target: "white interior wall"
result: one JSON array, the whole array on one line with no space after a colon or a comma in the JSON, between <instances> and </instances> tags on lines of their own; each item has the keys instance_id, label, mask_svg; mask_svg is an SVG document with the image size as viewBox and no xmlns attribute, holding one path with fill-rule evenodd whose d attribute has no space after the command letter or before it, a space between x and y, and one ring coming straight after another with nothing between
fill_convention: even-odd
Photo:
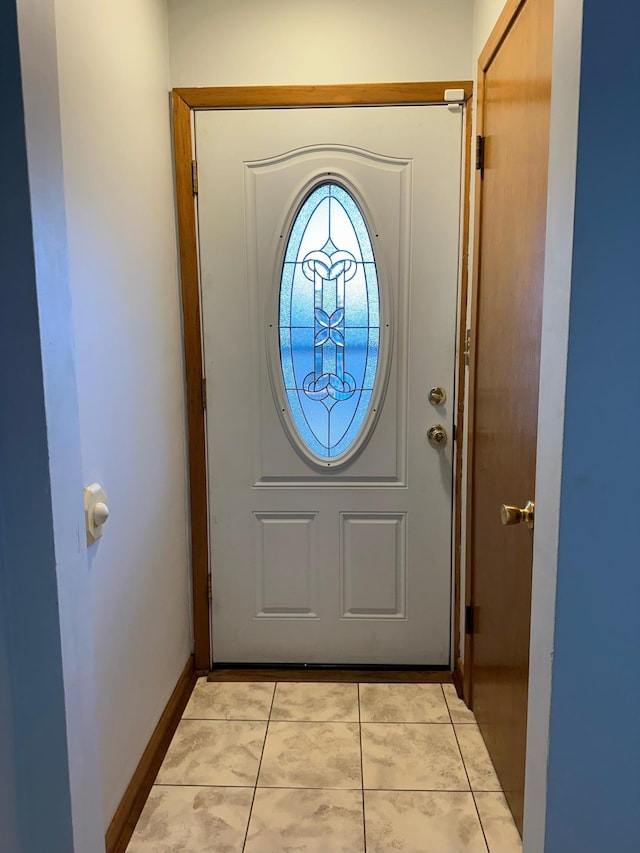
<instances>
[{"instance_id":1,"label":"white interior wall","mask_svg":"<svg viewBox=\"0 0 640 853\"><path fill-rule=\"evenodd\" d=\"M477 73L477 60L499 16L505 5L506 0L475 0L474 4L473 21L473 67L474 79L476 79Z\"/></svg>"},{"instance_id":2,"label":"white interior wall","mask_svg":"<svg viewBox=\"0 0 640 853\"><path fill-rule=\"evenodd\" d=\"M471 79L472 0L351 0L347 3L342 0L272 0L169 0L169 18L172 86L214 86L306 84Z\"/></svg>"},{"instance_id":3,"label":"white interior wall","mask_svg":"<svg viewBox=\"0 0 640 853\"><path fill-rule=\"evenodd\" d=\"M103 539L88 549L91 578L91 617L94 639L104 823L108 825L190 653L184 397L170 134L167 20L164 0L91 0L55 0L70 277L75 341L83 483L98 481L105 486L111 512Z\"/></svg>"},{"instance_id":4,"label":"white interior wall","mask_svg":"<svg viewBox=\"0 0 640 853\"><path fill-rule=\"evenodd\" d=\"M0 775L0 798L15 796L12 823L19 826L19 838L2 824L0 847L4 850L98 853L104 850L96 724L96 710L87 554L83 539L82 485L77 388L70 297L55 28L53 0L22 0L2 4L2 79L5 109L2 137L3 162L10 164L2 181L1 257L7 285L0 288L1 393L0 444L0 578L7 622L0 634L7 644L11 675L12 738L15 778ZM15 37L16 11L19 35L19 59Z\"/></svg>"}]
</instances>

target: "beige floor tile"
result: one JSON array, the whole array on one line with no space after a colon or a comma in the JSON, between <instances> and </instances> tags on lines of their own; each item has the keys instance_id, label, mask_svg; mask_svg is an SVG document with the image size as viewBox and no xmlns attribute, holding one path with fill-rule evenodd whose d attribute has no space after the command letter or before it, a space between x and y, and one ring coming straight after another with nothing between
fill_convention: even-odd
<instances>
[{"instance_id":1,"label":"beige floor tile","mask_svg":"<svg viewBox=\"0 0 640 853\"><path fill-rule=\"evenodd\" d=\"M255 784L267 726L265 722L244 721L182 720L179 725L156 780L160 784L189 785L239 786Z\"/></svg>"},{"instance_id":2,"label":"beige floor tile","mask_svg":"<svg viewBox=\"0 0 640 853\"><path fill-rule=\"evenodd\" d=\"M364 789L468 791L469 786L452 726L441 724L362 724Z\"/></svg>"},{"instance_id":3,"label":"beige floor tile","mask_svg":"<svg viewBox=\"0 0 640 853\"><path fill-rule=\"evenodd\" d=\"M464 724L455 726L455 729L466 770L468 774L472 790L477 791L501 791L501 786L478 726Z\"/></svg>"},{"instance_id":4,"label":"beige floor tile","mask_svg":"<svg viewBox=\"0 0 640 853\"><path fill-rule=\"evenodd\" d=\"M354 684L290 682L277 684L271 717L272 720L283 721L329 721L358 722L358 685Z\"/></svg>"},{"instance_id":5,"label":"beige floor tile","mask_svg":"<svg viewBox=\"0 0 640 853\"><path fill-rule=\"evenodd\" d=\"M258 783L262 787L329 788L352 789L361 787L361 770L359 728L357 724L349 723L281 722L270 722L268 730Z\"/></svg>"},{"instance_id":6,"label":"beige floor tile","mask_svg":"<svg viewBox=\"0 0 640 853\"><path fill-rule=\"evenodd\" d=\"M360 689L360 710L362 722L450 723L450 719L441 686L437 684L361 684Z\"/></svg>"},{"instance_id":7,"label":"beige floor tile","mask_svg":"<svg viewBox=\"0 0 640 853\"><path fill-rule=\"evenodd\" d=\"M503 793L497 792L479 792L474 794L478 810L489 848L490 853L522 853L522 842Z\"/></svg>"},{"instance_id":8,"label":"beige floor tile","mask_svg":"<svg viewBox=\"0 0 640 853\"><path fill-rule=\"evenodd\" d=\"M257 789L244 853L323 853L364 853L364 834L362 800L362 791L346 790L270 789Z\"/></svg>"},{"instance_id":9,"label":"beige floor tile","mask_svg":"<svg viewBox=\"0 0 640 853\"><path fill-rule=\"evenodd\" d=\"M273 682L244 683L240 682L218 682L210 683L203 679L198 682L184 713L183 719L251 720L268 720L275 687Z\"/></svg>"},{"instance_id":10,"label":"beige floor tile","mask_svg":"<svg viewBox=\"0 0 640 853\"><path fill-rule=\"evenodd\" d=\"M445 684L442 685L446 701L453 723L456 724L476 723L475 716L471 710L467 707L463 701L458 698L454 684Z\"/></svg>"},{"instance_id":11,"label":"beige floor tile","mask_svg":"<svg viewBox=\"0 0 640 853\"><path fill-rule=\"evenodd\" d=\"M365 791L366 853L462 853L488 853L471 794L455 792L393 791Z\"/></svg>"},{"instance_id":12,"label":"beige floor tile","mask_svg":"<svg viewBox=\"0 0 640 853\"><path fill-rule=\"evenodd\" d=\"M153 787L126 853L223 853L242 853L253 796L253 788L179 787Z\"/></svg>"}]
</instances>

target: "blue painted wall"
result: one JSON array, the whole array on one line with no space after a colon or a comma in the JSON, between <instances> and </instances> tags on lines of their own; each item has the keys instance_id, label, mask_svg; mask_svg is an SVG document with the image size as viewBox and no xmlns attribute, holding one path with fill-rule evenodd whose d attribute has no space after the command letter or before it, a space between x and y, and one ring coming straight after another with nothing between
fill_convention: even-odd
<instances>
[{"instance_id":1,"label":"blue painted wall","mask_svg":"<svg viewBox=\"0 0 640 853\"><path fill-rule=\"evenodd\" d=\"M640 7L636 4L585 0L581 81L574 244L561 509L555 644L551 714L546 853L638 853L640 841L637 822L640 797L640 522L638 504L640 489L640 168Z\"/></svg>"},{"instance_id":2,"label":"blue painted wall","mask_svg":"<svg viewBox=\"0 0 640 853\"><path fill-rule=\"evenodd\" d=\"M11 675L9 654L8 617L4 589L0 585L0 832L9 851L19 850L19 830L17 816L16 787L16 757L14 751L13 700L11 686ZM0 579L3 575L3 570L0 565ZM0 528L0 544L2 540L2 532ZM0 562L2 557L0 551Z\"/></svg>"},{"instance_id":3,"label":"blue painted wall","mask_svg":"<svg viewBox=\"0 0 640 853\"><path fill-rule=\"evenodd\" d=\"M0 137L1 188L0 195L0 850L4 853L70 853L73 849L61 648L47 438L25 134L15 3L11 0L0 5L0 90L3 94L3 116Z\"/></svg>"}]
</instances>

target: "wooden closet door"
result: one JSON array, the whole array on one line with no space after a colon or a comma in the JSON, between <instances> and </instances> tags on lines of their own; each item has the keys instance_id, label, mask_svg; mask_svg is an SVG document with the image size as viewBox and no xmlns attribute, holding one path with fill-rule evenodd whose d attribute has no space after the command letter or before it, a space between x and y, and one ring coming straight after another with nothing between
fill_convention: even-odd
<instances>
[{"instance_id":1,"label":"wooden closet door","mask_svg":"<svg viewBox=\"0 0 640 853\"><path fill-rule=\"evenodd\" d=\"M481 55L478 131L485 138L485 165L477 186L479 194L478 251L472 427L471 542L472 601L474 609L471 672L471 703L518 827L522 832L526 736L533 542L534 532L523 522L505 526L500 518L502 504L523 508L534 499L540 346L545 242L553 0L525 0L509 26L506 14L497 25L506 31L495 52Z\"/></svg>"}]
</instances>

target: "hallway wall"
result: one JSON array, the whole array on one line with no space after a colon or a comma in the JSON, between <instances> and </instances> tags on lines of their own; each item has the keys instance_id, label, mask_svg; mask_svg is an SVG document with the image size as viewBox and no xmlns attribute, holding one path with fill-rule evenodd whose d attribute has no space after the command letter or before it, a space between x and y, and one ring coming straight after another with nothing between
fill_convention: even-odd
<instances>
[{"instance_id":1,"label":"hallway wall","mask_svg":"<svg viewBox=\"0 0 640 853\"><path fill-rule=\"evenodd\" d=\"M474 4L473 21L473 69L474 79L476 79L477 60L483 48L505 5L506 0L475 0Z\"/></svg>"},{"instance_id":2,"label":"hallway wall","mask_svg":"<svg viewBox=\"0 0 640 853\"><path fill-rule=\"evenodd\" d=\"M68 273L55 30L53 0L12 0L0 6L0 79L3 95L3 120L0 153L4 165L0 198L0 457L0 807L0 847L4 853L104 853L104 844L99 787L92 639L88 608L89 586L87 555L83 539L82 487L77 394Z\"/></svg>"},{"instance_id":3,"label":"hallway wall","mask_svg":"<svg viewBox=\"0 0 640 853\"><path fill-rule=\"evenodd\" d=\"M636 505L640 464L640 384L637 366L637 327L640 305L636 243L640 232L640 166L637 149L640 120L634 104L640 84L638 53L640 11L636 5L584 0L572 270L562 473L548 776L548 796L545 853L631 853L638 849L637 812L639 784L640 746L636 722L640 716L640 662L637 625L640 582ZM594 389L604 388L615 407L603 417L594 410ZM594 682L594 673L605 673L606 690L600 691Z\"/></svg>"},{"instance_id":4,"label":"hallway wall","mask_svg":"<svg viewBox=\"0 0 640 853\"><path fill-rule=\"evenodd\" d=\"M0 799L0 821L4 842L10 851L19 850L20 827L18 813L19 790L18 783L14 710L11 657L9 652L10 644L10 632L8 614L8 605L6 599L3 558L0 553L0 777L2 781L2 795Z\"/></svg>"},{"instance_id":5,"label":"hallway wall","mask_svg":"<svg viewBox=\"0 0 640 853\"><path fill-rule=\"evenodd\" d=\"M258 0L168 0L172 86L204 86L271 85L462 79L470 79L473 0L395 0L350 0L349 4L340 0L272 0L268 3Z\"/></svg>"},{"instance_id":6,"label":"hallway wall","mask_svg":"<svg viewBox=\"0 0 640 853\"><path fill-rule=\"evenodd\" d=\"M76 355L83 477L85 485L97 480L104 485L112 512L102 540L88 548L91 579L91 618L93 627L105 828L109 822L189 655L189 594L183 374L171 159L167 29L165 0L91 0L55 0L70 275Z\"/></svg>"}]
</instances>

